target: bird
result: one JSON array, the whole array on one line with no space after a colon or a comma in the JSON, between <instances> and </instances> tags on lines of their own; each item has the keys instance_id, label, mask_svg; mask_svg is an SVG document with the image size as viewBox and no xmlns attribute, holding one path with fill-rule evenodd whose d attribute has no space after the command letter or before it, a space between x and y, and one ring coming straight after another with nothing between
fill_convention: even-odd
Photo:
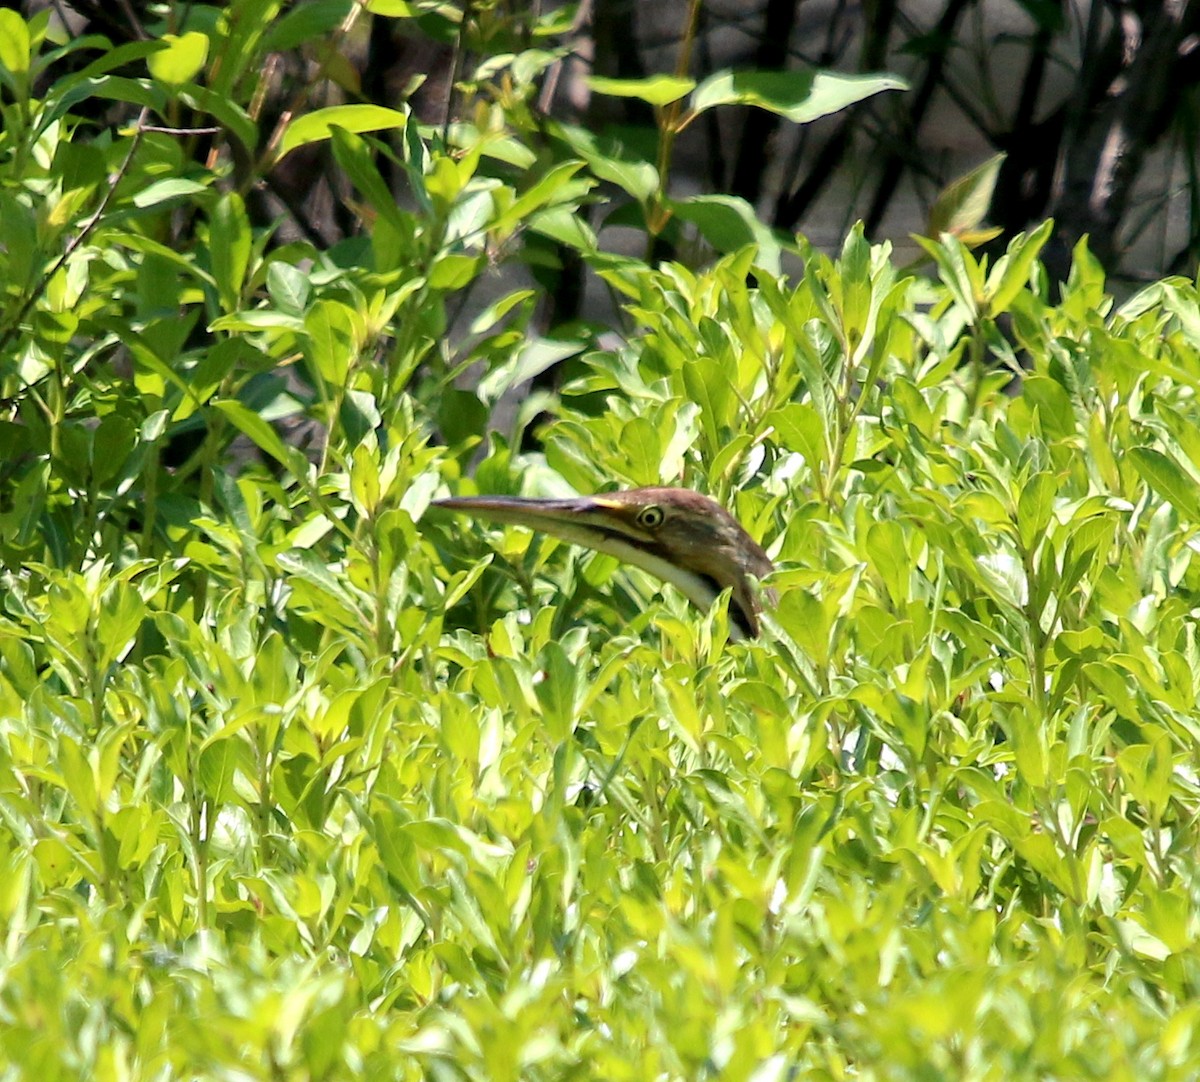
<instances>
[{"instance_id":1,"label":"bird","mask_svg":"<svg viewBox=\"0 0 1200 1082\"><path fill-rule=\"evenodd\" d=\"M677 487L647 487L572 498L530 498L496 495L446 498L434 501L431 506L445 511L462 512L486 521L523 526L599 552L609 554L677 587L694 605L706 610L725 588L730 588L731 637L737 641L758 636L761 601L756 582L775 570L771 558L724 507L701 493Z\"/></svg>"}]
</instances>

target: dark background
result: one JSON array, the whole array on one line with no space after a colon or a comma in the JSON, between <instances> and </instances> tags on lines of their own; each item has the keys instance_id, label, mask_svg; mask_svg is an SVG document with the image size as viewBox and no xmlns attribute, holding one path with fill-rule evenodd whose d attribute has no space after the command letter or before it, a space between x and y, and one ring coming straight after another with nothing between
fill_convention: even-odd
<instances>
[{"instance_id":1,"label":"dark background","mask_svg":"<svg viewBox=\"0 0 1200 1082\"><path fill-rule=\"evenodd\" d=\"M1052 273L1066 273L1071 247L1083 234L1111 277L1134 283L1173 273L1194 275L1200 243L1200 171L1197 167L1197 82L1200 71L1200 0L1141 0L1075 5L1049 0L873 0L864 4L830 0L706 1L584 0L574 16L573 58L548 74L537 107L598 129L615 126L630 140L641 125L652 141L653 117L644 102L589 96L581 76L588 72L629 78L674 71L690 19L695 19L689 68L694 77L725 67L779 69L806 64L849 72L894 72L910 81L909 91L877 96L814 125L796 126L760 109L713 109L680 140L670 177L671 190L723 192L743 196L773 227L803 233L821 247L836 248L849 225L861 217L872 240L893 239L904 256L909 233L923 231L929 206L946 184L997 153L1007 154L987 220L1004 231L996 244L1049 215L1057 228L1044 256ZM358 75L360 99L393 104L418 75L425 82L409 99L424 119L437 122L464 104L450 88L473 68L470 44L415 32L411 20L363 19L346 43L347 59ZM323 159L292 154L273 175L256 211L265 221L284 216L296 231L328 245L353 228L353 216L322 182ZM100 33L116 44L148 35L163 9L139 0L57 0L52 6L76 33ZM554 5L471 2L456 5L475 21L527 23L530 10ZM272 74L264 110L283 110L301 56L287 55ZM28 12L46 1L8 2L3 5Z\"/></svg>"}]
</instances>

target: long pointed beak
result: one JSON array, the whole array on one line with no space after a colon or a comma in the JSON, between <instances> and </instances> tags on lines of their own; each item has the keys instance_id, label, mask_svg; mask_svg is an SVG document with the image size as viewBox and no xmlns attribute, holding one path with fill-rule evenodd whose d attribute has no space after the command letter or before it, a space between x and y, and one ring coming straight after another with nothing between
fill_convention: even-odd
<instances>
[{"instance_id":1,"label":"long pointed beak","mask_svg":"<svg viewBox=\"0 0 1200 1082\"><path fill-rule=\"evenodd\" d=\"M498 523L523 526L586 547L599 549L606 540L625 537L629 532L627 528L619 531L605 522L612 522L602 500L590 497L542 499L501 496L481 496L477 497L455 497L434 501L431 506L447 510L465 512L478 518Z\"/></svg>"},{"instance_id":2,"label":"long pointed beak","mask_svg":"<svg viewBox=\"0 0 1200 1082\"><path fill-rule=\"evenodd\" d=\"M474 497L452 497L433 501L431 506L448 510L461 511L497 522L517 524L554 522L581 515L594 508L593 501L584 497L550 499L490 495Z\"/></svg>"}]
</instances>

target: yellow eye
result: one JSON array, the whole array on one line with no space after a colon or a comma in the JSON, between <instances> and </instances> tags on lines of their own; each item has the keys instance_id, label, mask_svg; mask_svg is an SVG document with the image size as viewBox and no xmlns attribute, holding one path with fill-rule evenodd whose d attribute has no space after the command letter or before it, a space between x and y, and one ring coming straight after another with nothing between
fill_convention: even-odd
<instances>
[{"instance_id":1,"label":"yellow eye","mask_svg":"<svg viewBox=\"0 0 1200 1082\"><path fill-rule=\"evenodd\" d=\"M644 508L638 513L637 520L638 524L643 527L651 530L655 529L661 525L664 519L664 513L660 506L655 505L651 505Z\"/></svg>"}]
</instances>

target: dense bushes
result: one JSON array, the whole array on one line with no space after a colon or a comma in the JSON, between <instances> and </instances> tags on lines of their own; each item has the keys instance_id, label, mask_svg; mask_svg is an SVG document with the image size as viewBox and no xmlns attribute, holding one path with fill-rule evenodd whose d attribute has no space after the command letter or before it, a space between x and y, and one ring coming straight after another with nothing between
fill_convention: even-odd
<instances>
[{"instance_id":1,"label":"dense bushes","mask_svg":"<svg viewBox=\"0 0 1200 1082\"><path fill-rule=\"evenodd\" d=\"M250 94L265 51L316 39L345 5L311 3L272 23L271 5L246 5L162 46L42 41L47 23L0 11L4 88L0 199L3 613L0 617L0 999L5 1077L847 1078L1181 1078L1197 1072L1197 572L1200 340L1195 284L1172 279L1116 305L1083 247L1059 298L1035 261L1046 230L1019 238L990 271L950 236L929 245L934 278L899 270L855 230L836 261L800 248L802 272L780 273L778 237L749 244L697 210L689 219L721 253L703 271L604 254L582 214L598 183L648 183L643 210L670 210L651 166L615 158L574 131L535 152L520 104L539 56L498 57L489 76L508 91L449 136L368 104L304 113L272 143L256 127ZM778 602L759 641L729 645L723 605L702 614L635 572L518 530L483 533L424 514L445 489L544 493L666 482L719 497L776 556ZM327 150L342 167L362 232L328 251L255 228L245 198L261 175L228 170L259 144ZM587 323L538 332L532 289L511 290L451 333L465 290L505 257L552 265L567 246L623 300L623 345L605 350ZM562 379L517 406L510 431L483 436L489 407L553 365ZM205 155L184 123L213 118L237 153ZM81 119L111 100L147 110L132 128ZM62 75L57 65L82 52L91 65ZM379 163L404 177L399 204Z\"/></svg>"}]
</instances>

